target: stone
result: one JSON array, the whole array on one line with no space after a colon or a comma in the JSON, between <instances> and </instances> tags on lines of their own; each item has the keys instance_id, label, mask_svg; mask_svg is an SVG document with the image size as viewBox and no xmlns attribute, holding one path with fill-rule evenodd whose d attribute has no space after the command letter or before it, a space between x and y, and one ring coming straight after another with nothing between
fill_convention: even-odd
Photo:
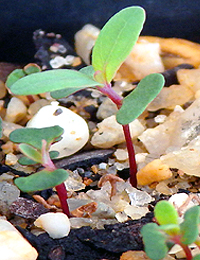
<instances>
[{"instance_id":1,"label":"stone","mask_svg":"<svg viewBox=\"0 0 200 260\"><path fill-rule=\"evenodd\" d=\"M38 256L37 252L19 232L11 223L6 220L2 219L0 219L0 242L1 260L12 260L10 259L17 260L36 260Z\"/></svg>"},{"instance_id":2,"label":"stone","mask_svg":"<svg viewBox=\"0 0 200 260\"><path fill-rule=\"evenodd\" d=\"M106 99L102 102L97 111L97 114L96 115L98 119L102 120L115 114L118 110L117 106L116 105L113 101L108 98L104 98Z\"/></svg>"},{"instance_id":3,"label":"stone","mask_svg":"<svg viewBox=\"0 0 200 260\"><path fill-rule=\"evenodd\" d=\"M193 93L196 93L199 89L200 91L200 68L196 68L198 69L193 69L189 70L187 69L182 69L178 71L177 72L177 77L180 84L183 85L187 86Z\"/></svg>"},{"instance_id":4,"label":"stone","mask_svg":"<svg viewBox=\"0 0 200 260\"><path fill-rule=\"evenodd\" d=\"M182 105L191 100L194 96L194 92L184 85L172 85L169 87L164 87L154 100L149 104L147 109L150 111L156 111L163 108L169 109L173 109L177 106L175 105Z\"/></svg>"},{"instance_id":5,"label":"stone","mask_svg":"<svg viewBox=\"0 0 200 260\"><path fill-rule=\"evenodd\" d=\"M90 24L86 24L82 29L75 33L75 44L76 52L83 60L87 65L90 65L90 55L93 47L98 36L100 32L100 29Z\"/></svg>"},{"instance_id":6,"label":"stone","mask_svg":"<svg viewBox=\"0 0 200 260\"><path fill-rule=\"evenodd\" d=\"M125 214L130 217L130 218L134 220L139 219L144 216L149 212L148 207L141 207L130 205L128 205L124 210Z\"/></svg>"},{"instance_id":7,"label":"stone","mask_svg":"<svg viewBox=\"0 0 200 260\"><path fill-rule=\"evenodd\" d=\"M160 47L159 43L151 43L147 41L143 40L139 40L135 45L132 50L131 52L123 64L120 68L117 74L121 74L121 78L128 79L129 81L134 80L140 80L151 73L162 72L164 71L164 66L161 59L160 54Z\"/></svg>"},{"instance_id":8,"label":"stone","mask_svg":"<svg viewBox=\"0 0 200 260\"><path fill-rule=\"evenodd\" d=\"M62 238L69 235L70 229L70 223L69 219L66 214L59 212L54 213L51 212L47 213L40 215L40 217L35 220L34 225L45 230L49 235L51 237L54 239Z\"/></svg>"},{"instance_id":9,"label":"stone","mask_svg":"<svg viewBox=\"0 0 200 260\"><path fill-rule=\"evenodd\" d=\"M3 182L0 182L0 214L5 216L9 218L11 216L11 212L10 207L13 202L18 199L20 195L20 191L16 186L5 181L1 181Z\"/></svg>"},{"instance_id":10,"label":"stone","mask_svg":"<svg viewBox=\"0 0 200 260\"><path fill-rule=\"evenodd\" d=\"M5 84L1 79L0 82L0 98L1 100L4 96L5 98L5 96L7 92Z\"/></svg>"},{"instance_id":11,"label":"stone","mask_svg":"<svg viewBox=\"0 0 200 260\"><path fill-rule=\"evenodd\" d=\"M8 122L17 123L25 117L27 113L27 108L24 104L20 99L16 97L12 97L9 103L8 104L6 112L6 116L5 116L4 120Z\"/></svg>"},{"instance_id":12,"label":"stone","mask_svg":"<svg viewBox=\"0 0 200 260\"><path fill-rule=\"evenodd\" d=\"M122 126L117 122L115 117L114 115L105 119L100 123L97 124L98 130L92 137L91 142L92 145L96 147L103 148L110 148L117 144L119 144L126 141L125 140L125 139ZM138 119L136 119L128 125L130 125L130 130L132 138L133 139L138 137L144 130L145 129Z\"/></svg>"},{"instance_id":13,"label":"stone","mask_svg":"<svg viewBox=\"0 0 200 260\"><path fill-rule=\"evenodd\" d=\"M85 120L77 114L66 108L58 105L58 102L52 102L51 104L43 107L34 115L32 119L28 122L27 127L32 127L39 128L51 126L58 125L64 129L64 132L62 136L62 140L52 145L50 151L56 151L60 152L58 158L59 158L71 155L75 153L83 147L87 142L89 138L89 131L88 126Z\"/></svg>"},{"instance_id":14,"label":"stone","mask_svg":"<svg viewBox=\"0 0 200 260\"><path fill-rule=\"evenodd\" d=\"M8 138L11 132L15 130L16 129L22 128L22 127L21 125L10 122L8 122L4 120L2 120L3 135L4 139L5 137Z\"/></svg>"},{"instance_id":15,"label":"stone","mask_svg":"<svg viewBox=\"0 0 200 260\"><path fill-rule=\"evenodd\" d=\"M149 153L155 155L155 157L160 155L165 154L166 150L171 146L172 140L171 142L171 137L173 133L176 128L177 120L180 118L181 114L185 111L179 106L177 106L171 114L165 119L164 123L161 124L153 128L149 128L146 130L138 137L142 142L145 146Z\"/></svg>"},{"instance_id":16,"label":"stone","mask_svg":"<svg viewBox=\"0 0 200 260\"><path fill-rule=\"evenodd\" d=\"M137 172L137 177L138 185L149 185L155 182L158 182L169 178L172 177L172 173L168 165L163 163L160 159L156 159L154 160L146 165L146 166Z\"/></svg>"}]
</instances>

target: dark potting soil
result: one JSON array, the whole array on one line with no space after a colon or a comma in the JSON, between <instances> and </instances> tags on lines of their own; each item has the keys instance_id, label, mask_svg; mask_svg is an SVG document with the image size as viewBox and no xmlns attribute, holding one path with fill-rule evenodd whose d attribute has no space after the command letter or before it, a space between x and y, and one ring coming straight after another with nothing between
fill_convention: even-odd
<instances>
[{"instance_id":1,"label":"dark potting soil","mask_svg":"<svg viewBox=\"0 0 200 260\"><path fill-rule=\"evenodd\" d=\"M36 236L31 233L27 230L18 227L18 229L27 240L35 247L39 254L37 260L96 260L101 259L118 260L123 252L130 250L143 250L143 246L142 239L140 234L140 230L144 224L151 222L153 217L153 212L149 212L145 217L143 217L139 220L131 220L124 223L120 223L112 225L105 225L105 229L97 230L99 229L93 229L90 227L84 227L77 229L72 229L67 237L60 239L53 239L46 233Z\"/></svg>"}]
</instances>

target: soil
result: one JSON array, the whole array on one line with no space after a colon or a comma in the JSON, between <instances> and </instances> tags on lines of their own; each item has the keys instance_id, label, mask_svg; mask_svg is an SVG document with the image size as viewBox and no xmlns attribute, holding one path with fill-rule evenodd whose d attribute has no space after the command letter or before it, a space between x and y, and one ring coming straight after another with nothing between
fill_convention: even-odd
<instances>
[{"instance_id":1,"label":"soil","mask_svg":"<svg viewBox=\"0 0 200 260\"><path fill-rule=\"evenodd\" d=\"M30 232L31 226L34 220L41 214L49 211L37 202L35 207L26 206L28 202L35 203L31 196L27 194L21 193L22 199L13 204L10 210L13 215L21 217L25 219L27 224L26 228L16 226L23 236L35 247L39 254L38 260L86 260L96 260L100 259L119 260L122 253L131 250L143 250L143 245L140 230L143 225L153 221L153 208L155 204L149 205L150 213L138 220L130 220L126 222L112 225L105 225L105 229L93 229L90 227L83 227L71 230L69 236L59 239L51 239L47 233L36 236ZM36 48L35 60L38 65L45 69L51 69L50 62L54 54L50 49L51 45L62 44L68 50L67 55L74 55L78 57L74 51L64 39L54 34L44 34L39 30L34 33L34 41ZM60 168L74 170L77 168L82 168L87 171L92 165L107 161L112 155L114 151L114 149L103 150L81 151L77 154L60 160L55 160L55 165ZM164 75L169 85L177 81L175 74L176 69L166 72ZM10 171L19 176L24 176L27 174L15 170L9 166L1 165L0 174ZM91 119L96 120L95 114L96 109L92 106L85 108ZM46 191L35 193L41 195L45 200L54 193L51 189ZM9 74L9 72L19 66L12 65L1 75L4 81L6 77L5 74ZM63 68L70 68L79 69L86 65L82 62L73 67L69 66L63 66ZM100 175L97 174L89 176L93 182L99 179ZM89 97L91 91L82 91L81 95ZM69 102L65 103L65 100L60 100L61 105L70 106ZM127 168L123 173L126 180L129 176ZM119 171L119 177L123 176ZM193 66L185 65L189 68ZM5 98L9 100L9 95Z\"/></svg>"}]
</instances>

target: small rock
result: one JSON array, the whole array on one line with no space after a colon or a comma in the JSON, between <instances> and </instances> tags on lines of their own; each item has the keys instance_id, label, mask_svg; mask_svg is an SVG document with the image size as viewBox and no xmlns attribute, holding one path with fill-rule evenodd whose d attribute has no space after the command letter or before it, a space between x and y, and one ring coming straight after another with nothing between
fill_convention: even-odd
<instances>
[{"instance_id":1,"label":"small rock","mask_svg":"<svg viewBox=\"0 0 200 260\"><path fill-rule=\"evenodd\" d=\"M169 178L172 177L172 173L168 165L163 163L160 159L157 159L149 163L143 168L139 171L138 170L137 175L138 185L149 185L152 183L161 181Z\"/></svg>"},{"instance_id":2,"label":"small rock","mask_svg":"<svg viewBox=\"0 0 200 260\"><path fill-rule=\"evenodd\" d=\"M103 120L101 123L97 124L98 130L93 136L91 140L92 145L96 147L103 148L110 148L117 144L119 144L126 141L125 140L125 139L122 126L117 122L115 116L113 115ZM137 136L141 134L144 130L145 129L138 119L136 119L128 125L130 125L130 130L132 138L132 139L137 138Z\"/></svg>"},{"instance_id":3,"label":"small rock","mask_svg":"<svg viewBox=\"0 0 200 260\"><path fill-rule=\"evenodd\" d=\"M28 243L26 239L25 240L16 228L11 224L7 221L2 219L0 219L0 242L1 260L36 260L38 255L37 251Z\"/></svg>"},{"instance_id":4,"label":"small rock","mask_svg":"<svg viewBox=\"0 0 200 260\"><path fill-rule=\"evenodd\" d=\"M0 182L0 214L4 215L9 218L11 213L10 207L13 202L18 199L20 195L20 191L19 190L16 186L11 184L4 181L2 182Z\"/></svg>"},{"instance_id":5,"label":"small rock","mask_svg":"<svg viewBox=\"0 0 200 260\"><path fill-rule=\"evenodd\" d=\"M196 91L200 90L200 68L196 69L192 69L190 70L186 69L182 69L178 71L177 72L177 76L178 80L181 85L185 85L186 86L194 92L192 93L198 92Z\"/></svg>"},{"instance_id":6,"label":"small rock","mask_svg":"<svg viewBox=\"0 0 200 260\"><path fill-rule=\"evenodd\" d=\"M58 125L64 129L64 132L62 136L62 140L56 143L51 146L51 151L56 151L60 152L58 158L68 156L73 154L79 150L85 145L89 138L89 130L86 121L81 117L67 108L60 106L58 106L58 102L52 102L52 104L43 107L34 115L32 119L28 122L27 127L32 127L39 128L51 126Z\"/></svg>"},{"instance_id":7,"label":"small rock","mask_svg":"<svg viewBox=\"0 0 200 260\"><path fill-rule=\"evenodd\" d=\"M37 227L44 229L49 235L51 237L55 239L62 238L69 235L70 229L70 223L69 219L66 214L60 212L54 213L49 212L49 213L42 214L34 223Z\"/></svg>"},{"instance_id":8,"label":"small rock","mask_svg":"<svg viewBox=\"0 0 200 260\"><path fill-rule=\"evenodd\" d=\"M98 119L102 120L115 114L118 110L118 109L115 103L108 98L105 98L105 99L101 104L99 107L96 115Z\"/></svg>"},{"instance_id":9,"label":"small rock","mask_svg":"<svg viewBox=\"0 0 200 260\"><path fill-rule=\"evenodd\" d=\"M160 47L159 43L151 43L147 41L143 40L139 40L135 45L132 50L130 54L127 58L124 63L121 67L118 72L122 75L122 78L125 78L131 80L139 80L152 73L161 72L165 71L164 70L164 66L161 59L160 54Z\"/></svg>"},{"instance_id":10,"label":"small rock","mask_svg":"<svg viewBox=\"0 0 200 260\"><path fill-rule=\"evenodd\" d=\"M173 109L177 106L175 105L182 105L189 101L193 98L194 94L195 93L186 86L182 85L172 85L169 87L164 87L154 100L150 103L147 109L150 111L156 111L163 108L169 109Z\"/></svg>"},{"instance_id":11,"label":"small rock","mask_svg":"<svg viewBox=\"0 0 200 260\"><path fill-rule=\"evenodd\" d=\"M75 48L77 53L83 60L87 65L90 65L90 57L91 51L94 45L99 33L100 33L100 29L90 24L86 24L82 29L75 34Z\"/></svg>"},{"instance_id":12,"label":"small rock","mask_svg":"<svg viewBox=\"0 0 200 260\"><path fill-rule=\"evenodd\" d=\"M6 156L5 160L5 164L11 166L11 165L15 165L16 164L18 160L17 156L12 153L8 153Z\"/></svg>"},{"instance_id":13,"label":"small rock","mask_svg":"<svg viewBox=\"0 0 200 260\"><path fill-rule=\"evenodd\" d=\"M0 81L0 99L1 99L6 95L7 91L5 85L5 84L1 79Z\"/></svg>"},{"instance_id":14,"label":"small rock","mask_svg":"<svg viewBox=\"0 0 200 260\"><path fill-rule=\"evenodd\" d=\"M23 102L18 98L16 97L12 97L8 105L6 112L5 121L9 122L16 123L23 119L26 115L27 113L27 109Z\"/></svg>"},{"instance_id":15,"label":"small rock","mask_svg":"<svg viewBox=\"0 0 200 260\"><path fill-rule=\"evenodd\" d=\"M139 207L131 205L128 205L124 210L125 214L130 217L130 218L134 220L139 219L144 216L149 212L148 207Z\"/></svg>"}]
</instances>

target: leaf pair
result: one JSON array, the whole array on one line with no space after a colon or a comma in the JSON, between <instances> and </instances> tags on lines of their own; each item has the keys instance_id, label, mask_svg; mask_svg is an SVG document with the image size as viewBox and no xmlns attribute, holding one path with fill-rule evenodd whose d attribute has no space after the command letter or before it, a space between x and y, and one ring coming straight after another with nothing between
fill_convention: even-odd
<instances>
[{"instance_id":1,"label":"leaf pair","mask_svg":"<svg viewBox=\"0 0 200 260\"><path fill-rule=\"evenodd\" d=\"M53 142L58 141L63 132L62 128L58 126L53 126L39 129L37 128L27 128L17 129L13 131L10 135L10 140L16 143L20 143L19 146L21 152L26 156L19 159L19 163L23 165L31 165L39 163L43 165L51 163L51 159L58 156L58 152L55 151L49 152L50 146ZM30 192L34 191L47 189L56 186L60 184L67 179L68 175L68 171L61 169L54 169L50 171L47 167L43 170L33 174L27 177L20 177L15 179L15 183L19 189L25 192Z\"/></svg>"},{"instance_id":2,"label":"leaf pair","mask_svg":"<svg viewBox=\"0 0 200 260\"><path fill-rule=\"evenodd\" d=\"M179 236L179 244L188 245L195 243L199 235L198 226L200 222L200 208L197 206L195 206L186 211L184 217L184 221L179 225L178 214L173 205L166 201L159 201L156 206L154 213L156 219L160 226L154 223L150 223L146 225L142 228L141 233L142 234L145 247L145 251L149 257L153 260L158 260L164 258L169 250L175 243L175 241ZM197 257L196 260L200 258ZM176 238L174 241L173 238Z\"/></svg>"}]
</instances>

